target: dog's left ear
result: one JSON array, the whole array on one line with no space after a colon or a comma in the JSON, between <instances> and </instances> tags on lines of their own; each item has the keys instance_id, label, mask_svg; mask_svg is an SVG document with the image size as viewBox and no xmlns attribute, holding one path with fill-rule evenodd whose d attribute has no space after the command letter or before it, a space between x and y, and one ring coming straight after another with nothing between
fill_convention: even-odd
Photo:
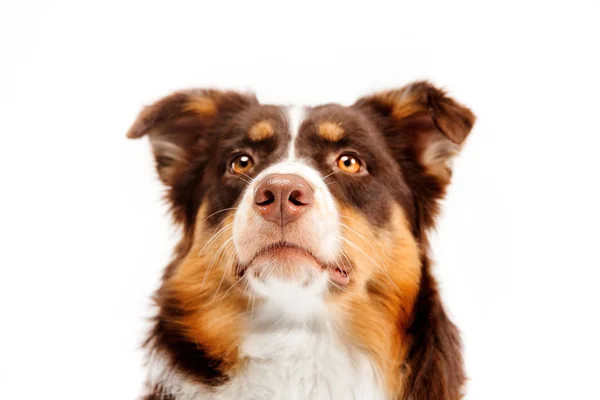
<instances>
[{"instance_id":1,"label":"dog's left ear","mask_svg":"<svg viewBox=\"0 0 600 400\"><path fill-rule=\"evenodd\" d=\"M378 127L384 134L391 150L397 160L404 160L411 157L419 163L426 174L437 179L442 187L449 182L451 175L451 159L458 154L475 121L475 117L471 110L452 99L442 90L425 81L419 81L399 89L381 92L359 99L354 106L370 114Z\"/></svg>"}]
</instances>

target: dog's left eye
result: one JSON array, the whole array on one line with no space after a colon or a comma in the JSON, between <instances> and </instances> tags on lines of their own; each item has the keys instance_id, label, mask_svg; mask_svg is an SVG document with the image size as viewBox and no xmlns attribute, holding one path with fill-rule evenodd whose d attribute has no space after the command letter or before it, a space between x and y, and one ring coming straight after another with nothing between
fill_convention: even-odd
<instances>
[{"instance_id":1,"label":"dog's left eye","mask_svg":"<svg viewBox=\"0 0 600 400\"><path fill-rule=\"evenodd\" d=\"M254 161L249 155L243 154L235 157L232 161L230 167L232 173L242 174L248 172L254 165Z\"/></svg>"},{"instance_id":2,"label":"dog's left eye","mask_svg":"<svg viewBox=\"0 0 600 400\"><path fill-rule=\"evenodd\" d=\"M361 171L362 166L360 160L354 156L349 154L345 154L340 156L337 160L337 165L340 170L350 173L357 173Z\"/></svg>"}]
</instances>

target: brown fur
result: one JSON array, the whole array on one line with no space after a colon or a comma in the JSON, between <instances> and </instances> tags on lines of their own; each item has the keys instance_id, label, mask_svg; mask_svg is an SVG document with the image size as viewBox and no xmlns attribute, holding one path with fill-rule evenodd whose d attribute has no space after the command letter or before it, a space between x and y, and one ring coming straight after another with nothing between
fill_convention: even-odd
<instances>
[{"instance_id":1,"label":"brown fur","mask_svg":"<svg viewBox=\"0 0 600 400\"><path fill-rule=\"evenodd\" d=\"M336 173L328 183L340 209L344 238L353 244L344 244L344 255L353 269L351 283L343 290L333 290L327 300L345 316L347 341L366 351L378 365L388 390L398 400L460 400L465 379L458 331L446 315L431 272L427 231L432 228L451 175L447 161L459 151L476 118L470 111L427 82L418 82L399 89L360 98L352 107L329 105L311 108L297 141L297 154L310 159L324 176L330 172L331 159L340 149L351 148L367 156L369 176L359 178ZM147 345L150 350L168 354L173 368L181 370L205 385L222 385L244 364L236 352L246 327L249 301L235 275L237 266L230 242L233 211L214 213L234 205L245 187L245 181L228 175L223 169L229 149L249 148L258 162L251 175L255 175L283 154L289 138L281 112L276 106L261 106L252 95L210 90L192 90L171 95L144 110L127 135L132 138L150 135L159 175L166 186L175 221L183 226L183 236L175 251L174 261L166 268L163 284L155 296L160 312ZM162 399L159 388L150 388L154 392L146 400Z\"/></svg>"},{"instance_id":2,"label":"brown fur","mask_svg":"<svg viewBox=\"0 0 600 400\"><path fill-rule=\"evenodd\" d=\"M226 241L232 237L232 228L228 225L233 221L232 214L223 220L223 226L217 231L205 231L199 228L196 233L197 237L189 252L172 276L166 281L163 287L180 306L184 316L176 322L181 325L185 336L191 341L197 341L206 345L208 357L222 360L221 371L227 371L237 363L237 345L239 341L242 318L241 314L246 310L247 302L239 296L237 291L230 291L235 281L230 280L236 265L233 258L233 243ZM205 214L201 212L198 219L204 218Z\"/></svg>"},{"instance_id":3,"label":"brown fur","mask_svg":"<svg viewBox=\"0 0 600 400\"><path fill-rule=\"evenodd\" d=\"M430 271L429 262L424 258L423 271L419 293L416 303L412 322L407 332L410 339L410 350L406 360L407 370L406 388L402 400L454 400L463 398L463 387L466 377L463 366L461 342L459 332L455 325L451 322L446 314L437 289L437 285Z\"/></svg>"},{"instance_id":4,"label":"brown fur","mask_svg":"<svg viewBox=\"0 0 600 400\"><path fill-rule=\"evenodd\" d=\"M192 184L202 178L202 174L210 161L211 152L207 150L216 145L217 133L232 115L257 103L255 96L214 90L189 90L175 93L144 109L137 118L127 134L128 138L139 138L149 133L159 176L168 189L166 198L172 207L175 222L184 224L187 229L191 228L202 199L203 193L195 191L198 187ZM176 151L164 151L163 142L169 143L169 148Z\"/></svg>"},{"instance_id":5,"label":"brown fur","mask_svg":"<svg viewBox=\"0 0 600 400\"><path fill-rule=\"evenodd\" d=\"M176 400L173 396L166 394L162 393L162 389L157 387L158 388L151 388L150 390L151 394L148 395L143 398L143 400Z\"/></svg>"},{"instance_id":6,"label":"brown fur","mask_svg":"<svg viewBox=\"0 0 600 400\"><path fill-rule=\"evenodd\" d=\"M392 217L399 223L393 225L388 229L377 229L368 223L361 214L345 207L341 208L342 222L345 226L343 230L344 237L349 241L344 248L344 252L354 263L353 283L354 287L336 301L347 315L352 328L349 340L358 344L368 352L378 364L391 393L401 393L404 384L402 375L398 373L408 350L405 331L410 322L412 311L419 287L420 275L420 253L418 245L411 234L410 227L400 208L395 206ZM397 329L400 323L403 329Z\"/></svg>"},{"instance_id":7,"label":"brown fur","mask_svg":"<svg viewBox=\"0 0 600 400\"><path fill-rule=\"evenodd\" d=\"M431 274L426 230L433 227L439 208L438 202L445 194L446 187L450 180L450 171L441 165L453 154L441 152L429 160L434 162L425 165L423 155L433 141L447 141L446 148L454 150L464 142L474 123L475 117L470 110L447 97L445 93L426 82L418 82L401 89L381 93L359 100L356 105L368 113L385 136L391 151L400 165L414 198L416 236L421 244L421 279L411 323L406 330L409 351L405 363L405 389L401 399L408 400L454 400L462 398L462 388L465 378L461 353L461 344L457 328L450 322L441 303L435 280Z\"/></svg>"}]
</instances>

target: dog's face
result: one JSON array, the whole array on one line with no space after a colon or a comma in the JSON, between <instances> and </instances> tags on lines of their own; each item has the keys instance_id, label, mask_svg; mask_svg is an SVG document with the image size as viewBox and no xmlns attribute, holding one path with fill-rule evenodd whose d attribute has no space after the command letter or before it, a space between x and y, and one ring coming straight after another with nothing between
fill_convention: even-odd
<instances>
[{"instance_id":1,"label":"dog's face","mask_svg":"<svg viewBox=\"0 0 600 400\"><path fill-rule=\"evenodd\" d=\"M175 220L184 227L184 237L176 252L176 259L168 269L162 289L163 307L180 310L172 315L183 335L194 341L213 342L208 350L225 359L250 325L285 320L294 323L328 320L344 326L344 331L363 348L370 348L381 364L390 363L389 351L403 352L400 326L408 324L419 289L423 251L428 247L424 231L431 226L450 176L450 160L457 154L474 121L472 113L426 82L419 82L400 89L365 97L348 107L332 104L313 107L293 107L262 105L252 95L206 90L182 92L169 96L144 110L128 134L133 138L149 134L161 179L166 185ZM392 344L383 337L398 337Z\"/></svg>"}]
</instances>

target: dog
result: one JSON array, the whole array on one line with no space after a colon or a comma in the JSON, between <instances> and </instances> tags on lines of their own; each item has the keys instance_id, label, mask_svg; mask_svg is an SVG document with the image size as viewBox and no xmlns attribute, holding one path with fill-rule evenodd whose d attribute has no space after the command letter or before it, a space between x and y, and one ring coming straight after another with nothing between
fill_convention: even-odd
<instances>
[{"instance_id":1,"label":"dog","mask_svg":"<svg viewBox=\"0 0 600 400\"><path fill-rule=\"evenodd\" d=\"M146 343L148 378L144 400L245 399L359 399L454 400L462 397L465 378L459 333L446 314L432 274L427 233L432 228L452 173L451 160L459 153L476 119L472 111L429 82L423 81L359 98L352 106L329 104L311 107L262 105L253 94L207 89L196 89L176 92L143 109L126 135L130 138L148 137L173 218L183 233L154 298L158 310Z\"/></svg>"}]
</instances>

